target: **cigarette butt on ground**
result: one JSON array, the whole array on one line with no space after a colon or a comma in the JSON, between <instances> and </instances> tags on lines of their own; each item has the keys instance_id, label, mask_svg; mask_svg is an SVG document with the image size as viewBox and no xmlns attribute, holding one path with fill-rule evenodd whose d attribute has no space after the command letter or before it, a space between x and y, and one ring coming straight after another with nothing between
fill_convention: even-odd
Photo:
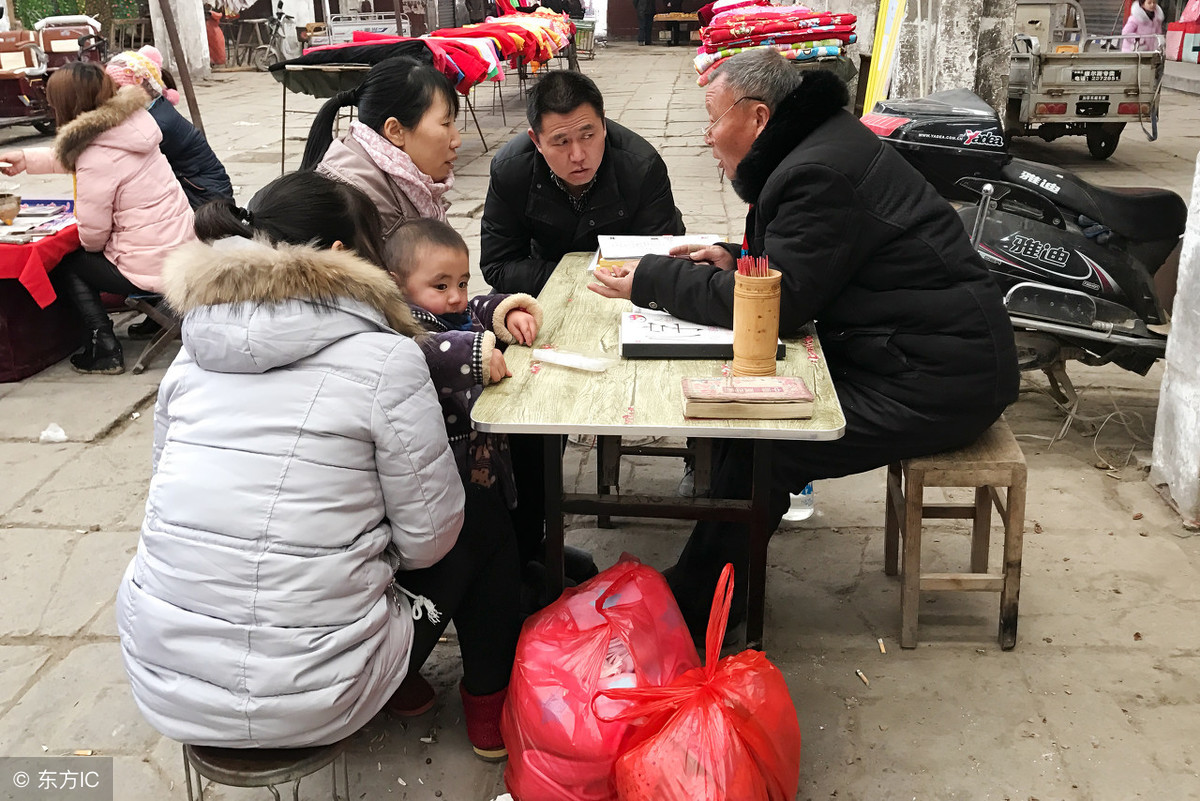
<instances>
[{"instance_id":1,"label":"cigarette butt on ground","mask_svg":"<svg viewBox=\"0 0 1200 801\"><path fill-rule=\"evenodd\" d=\"M885 644L882 638L878 638L877 641L880 653L882 654L886 654L886 649Z\"/></svg>"},{"instance_id":2,"label":"cigarette butt on ground","mask_svg":"<svg viewBox=\"0 0 1200 801\"><path fill-rule=\"evenodd\" d=\"M869 687L870 685L869 679L867 677L861 670L856 669L855 673L865 685Z\"/></svg>"}]
</instances>

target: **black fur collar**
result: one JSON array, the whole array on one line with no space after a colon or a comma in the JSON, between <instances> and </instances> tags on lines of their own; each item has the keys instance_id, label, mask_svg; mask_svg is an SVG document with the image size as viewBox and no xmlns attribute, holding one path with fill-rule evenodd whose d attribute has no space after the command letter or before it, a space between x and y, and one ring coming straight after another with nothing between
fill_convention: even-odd
<instances>
[{"instance_id":1,"label":"black fur collar","mask_svg":"<svg viewBox=\"0 0 1200 801\"><path fill-rule=\"evenodd\" d=\"M737 178L732 181L733 188L742 199L751 204L755 203L769 177L787 155L805 138L847 104L849 100L848 90L844 82L831 72L824 70L809 70L804 73L801 84L781 102L743 160L737 165Z\"/></svg>"}]
</instances>

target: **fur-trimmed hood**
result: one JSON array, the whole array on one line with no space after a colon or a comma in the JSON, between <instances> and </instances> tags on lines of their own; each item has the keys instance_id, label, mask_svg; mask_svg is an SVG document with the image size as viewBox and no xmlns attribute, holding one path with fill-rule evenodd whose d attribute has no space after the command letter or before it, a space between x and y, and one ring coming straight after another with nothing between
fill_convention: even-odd
<instances>
[{"instance_id":1,"label":"fur-trimmed hood","mask_svg":"<svg viewBox=\"0 0 1200 801\"><path fill-rule=\"evenodd\" d=\"M229 238L212 244L194 243L181 247L168 257L163 273L163 295L167 302L184 320L184 345L202 368L223 372L260 372L296 362L336 341L358 333L391 330L410 337L420 332L399 289L386 271L346 251L323 250L301 245L270 245L260 240Z\"/></svg>"},{"instance_id":2,"label":"fur-trimmed hood","mask_svg":"<svg viewBox=\"0 0 1200 801\"><path fill-rule=\"evenodd\" d=\"M804 71L801 84L779 104L745 157L738 165L732 185L739 196L748 203L754 204L770 176L788 154L815 130L827 121L848 103L849 97L845 83L831 72L823 70Z\"/></svg>"},{"instance_id":3,"label":"fur-trimmed hood","mask_svg":"<svg viewBox=\"0 0 1200 801\"><path fill-rule=\"evenodd\" d=\"M100 137L128 120L139 111L144 111L150 99L144 90L137 86L127 86L121 88L114 97L95 109L81 114L61 129L54 143L54 152L57 159L69 171L74 171L79 155ZM146 119L151 125L141 127L138 132L109 143L134 152L143 152L157 148L162 139L161 132L146 111Z\"/></svg>"}]
</instances>

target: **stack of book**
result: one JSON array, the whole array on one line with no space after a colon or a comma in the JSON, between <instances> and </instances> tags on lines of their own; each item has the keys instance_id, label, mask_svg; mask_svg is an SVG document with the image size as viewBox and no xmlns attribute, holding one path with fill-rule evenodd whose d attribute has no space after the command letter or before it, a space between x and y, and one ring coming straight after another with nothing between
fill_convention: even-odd
<instances>
[{"instance_id":1,"label":"stack of book","mask_svg":"<svg viewBox=\"0 0 1200 801\"><path fill-rule=\"evenodd\" d=\"M801 378L772 376L765 377L683 378L682 383L685 416L695 418L769 419L807 419L813 415L814 396Z\"/></svg>"}]
</instances>

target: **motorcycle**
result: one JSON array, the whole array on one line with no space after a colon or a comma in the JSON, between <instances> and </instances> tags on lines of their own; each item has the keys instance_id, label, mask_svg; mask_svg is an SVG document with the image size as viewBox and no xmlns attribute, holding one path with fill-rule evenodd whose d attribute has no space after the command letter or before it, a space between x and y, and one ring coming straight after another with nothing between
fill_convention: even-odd
<instances>
[{"instance_id":1,"label":"motorcycle","mask_svg":"<svg viewBox=\"0 0 1200 801\"><path fill-rule=\"evenodd\" d=\"M1151 188L1114 188L1097 186L1062 168L1012 157L997 112L968 90L949 90L918 99L883 100L861 121L906 158L956 208L972 242L1000 285L1016 333L1021 368L1045 370L1059 399L1074 399L1063 365L1070 358L1089 365L1114 364L1143 376L1164 353L1170 321L1155 286L1155 276L1178 252L1188 213L1183 199L1173 191Z\"/></svg>"}]
</instances>

